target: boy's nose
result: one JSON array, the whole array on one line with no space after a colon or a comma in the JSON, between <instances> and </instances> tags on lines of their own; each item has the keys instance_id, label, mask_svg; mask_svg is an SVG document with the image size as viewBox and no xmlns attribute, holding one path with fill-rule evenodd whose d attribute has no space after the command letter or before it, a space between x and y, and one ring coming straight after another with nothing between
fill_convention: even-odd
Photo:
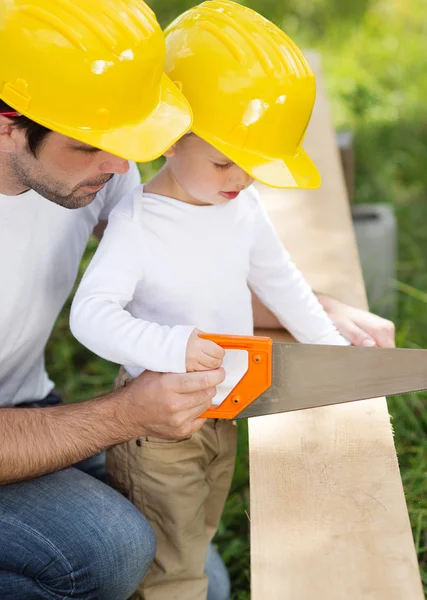
<instances>
[{"instance_id":1,"label":"boy's nose","mask_svg":"<svg viewBox=\"0 0 427 600\"><path fill-rule=\"evenodd\" d=\"M242 191L243 190L251 184L253 180L247 173L240 169L239 168L239 173L233 178L234 182L233 180L234 187L238 190Z\"/></svg>"}]
</instances>

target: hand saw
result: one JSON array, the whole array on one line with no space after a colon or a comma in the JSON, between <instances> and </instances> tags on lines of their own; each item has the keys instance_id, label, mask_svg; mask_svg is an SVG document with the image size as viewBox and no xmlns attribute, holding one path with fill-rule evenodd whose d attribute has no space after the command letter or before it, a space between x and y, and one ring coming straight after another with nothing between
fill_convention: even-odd
<instances>
[{"instance_id":1,"label":"hand saw","mask_svg":"<svg viewBox=\"0 0 427 600\"><path fill-rule=\"evenodd\" d=\"M330 405L411 392L427 389L427 350L315 345L275 342L267 337L234 336L211 334L199 334L203 338L211 340L227 350L246 350L248 354L248 370L221 405L208 410L202 416L207 418L238 419Z\"/></svg>"}]
</instances>

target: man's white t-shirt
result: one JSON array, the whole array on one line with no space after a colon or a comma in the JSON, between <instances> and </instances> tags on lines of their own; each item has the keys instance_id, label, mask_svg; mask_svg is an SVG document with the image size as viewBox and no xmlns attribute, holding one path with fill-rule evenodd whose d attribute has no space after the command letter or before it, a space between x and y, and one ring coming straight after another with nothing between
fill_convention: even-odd
<instances>
[{"instance_id":1,"label":"man's white t-shirt","mask_svg":"<svg viewBox=\"0 0 427 600\"><path fill-rule=\"evenodd\" d=\"M227 204L208 206L195 206L167 197L143 192L141 187L121 201L112 213L103 239L76 293L71 313L71 328L76 338L101 357L124 365L131 376L135 377L145 369L163 372L185 372L186 348L189 336L195 327L209 333L253 335L253 324L250 288L254 290L263 303L274 312L284 326L302 343L348 345L347 340L340 335L281 243L255 189L252 185ZM233 388L247 369L247 354L227 351L224 365L227 377L219 387L213 404L218 404Z\"/></svg>"},{"instance_id":2,"label":"man's white t-shirt","mask_svg":"<svg viewBox=\"0 0 427 600\"><path fill-rule=\"evenodd\" d=\"M11 406L24 401L44 398L55 387L45 371L44 356L45 347L55 321L74 284L83 253L94 227L100 220L107 220L111 211L121 198L137 186L141 180L135 163L130 169L125 175L115 175L98 194L92 204L80 209L66 209L42 197L32 190L17 196L0 196L0 406Z\"/></svg>"}]
</instances>

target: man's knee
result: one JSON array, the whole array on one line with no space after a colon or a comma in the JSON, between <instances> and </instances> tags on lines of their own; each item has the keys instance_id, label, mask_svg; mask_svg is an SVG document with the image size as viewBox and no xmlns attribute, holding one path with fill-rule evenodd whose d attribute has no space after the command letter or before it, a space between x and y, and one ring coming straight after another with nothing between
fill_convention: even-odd
<instances>
[{"instance_id":1,"label":"man's knee","mask_svg":"<svg viewBox=\"0 0 427 600\"><path fill-rule=\"evenodd\" d=\"M126 600L136 589L144 577L154 557L156 548L154 532L146 519L131 505L123 504L119 506L111 506L111 513L100 515L96 528L91 524L91 536L82 539L79 559L74 558L70 565L71 571L62 573L62 578L52 577L51 568L46 569L39 581L53 593L59 593L58 598L63 598L63 590L62 581L73 587L73 594L86 600Z\"/></svg>"},{"instance_id":2,"label":"man's knee","mask_svg":"<svg viewBox=\"0 0 427 600\"><path fill-rule=\"evenodd\" d=\"M145 518L134 506L129 504L127 514L124 518L115 523L114 527L120 529L120 534L116 530L114 547L109 559L109 569L117 571L112 580L122 580L121 588L126 589L127 598L136 589L144 578L154 558L156 550L156 540L154 532L151 526ZM115 600L117 596L113 595L110 597Z\"/></svg>"},{"instance_id":3,"label":"man's knee","mask_svg":"<svg viewBox=\"0 0 427 600\"><path fill-rule=\"evenodd\" d=\"M155 551L155 539L152 529L142 515L138 514L125 516L123 527L119 524L120 514L116 513L112 518L105 517L102 522L103 530L99 529L91 538L82 539L80 547L77 553L71 547L69 552L58 546L52 539L44 538L40 533L30 528L23 531L18 544L26 544L33 549L34 555L26 558L26 565L21 564L13 544L10 549L15 555L15 559L0 560L0 599L5 600L34 600L59 599L77 597L83 600L126 600L136 589L144 577L154 557ZM3 530L9 539L10 527L0 520Z\"/></svg>"},{"instance_id":4,"label":"man's knee","mask_svg":"<svg viewBox=\"0 0 427 600\"><path fill-rule=\"evenodd\" d=\"M2 535L6 540L7 552L0 551L0 597L13 599L78 597L87 600L126 600L138 586L152 562L155 552L155 537L150 525L134 506L112 489L75 469L69 469L31 481L6 487L0 502L0 520L2 524ZM10 582L1 576L1 569L14 576L13 589L23 589L22 595L7 596Z\"/></svg>"},{"instance_id":5,"label":"man's knee","mask_svg":"<svg viewBox=\"0 0 427 600\"><path fill-rule=\"evenodd\" d=\"M130 503L111 489L112 496L104 500L98 520L94 513L91 522L92 535L87 539L84 554L84 560L80 565L80 569L87 570L87 575L92 582L96 592L92 598L99 600L119 600L128 598L138 586L144 577L154 558L156 547L156 542L154 532L145 517ZM92 524L96 518L96 527Z\"/></svg>"}]
</instances>

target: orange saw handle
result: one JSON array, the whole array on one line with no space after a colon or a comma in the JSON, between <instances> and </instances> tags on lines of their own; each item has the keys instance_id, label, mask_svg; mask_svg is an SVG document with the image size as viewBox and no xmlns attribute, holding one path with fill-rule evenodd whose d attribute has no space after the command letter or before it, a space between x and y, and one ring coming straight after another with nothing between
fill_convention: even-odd
<instances>
[{"instance_id":1,"label":"orange saw handle","mask_svg":"<svg viewBox=\"0 0 427 600\"><path fill-rule=\"evenodd\" d=\"M253 336L245 336L214 334L200 334L199 337L212 341L226 350L246 350L248 354L248 369L242 378L219 406L215 406L201 414L202 418L233 419L245 408L271 386L272 380L272 339L267 337Z\"/></svg>"}]
</instances>

